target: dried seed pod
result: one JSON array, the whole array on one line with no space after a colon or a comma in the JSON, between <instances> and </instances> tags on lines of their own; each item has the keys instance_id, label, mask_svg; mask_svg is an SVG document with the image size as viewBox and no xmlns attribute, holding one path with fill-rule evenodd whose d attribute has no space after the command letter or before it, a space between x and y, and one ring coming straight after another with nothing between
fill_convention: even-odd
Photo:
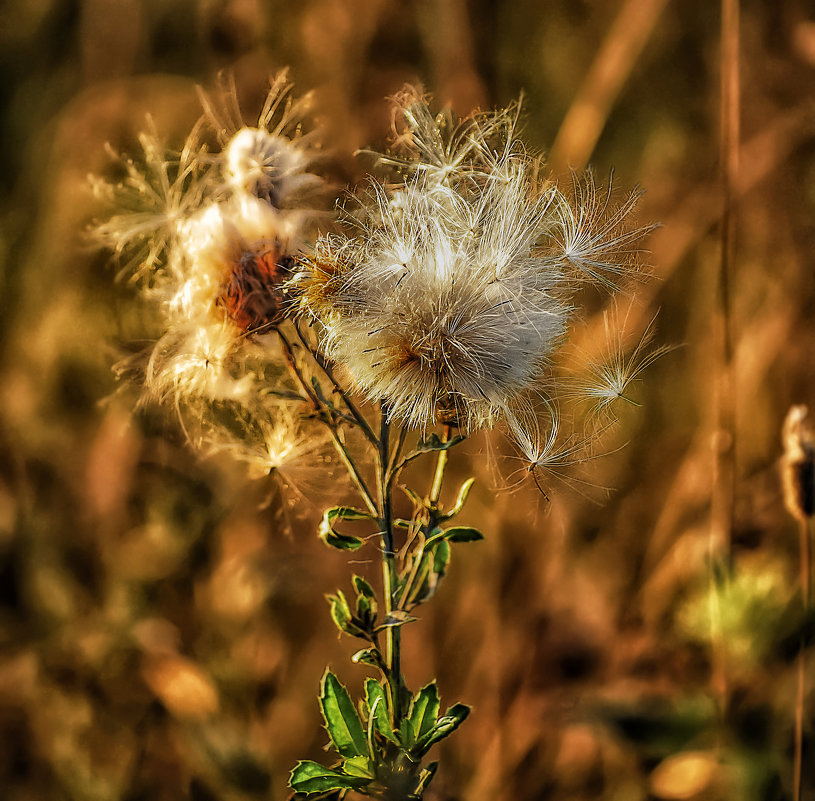
<instances>
[{"instance_id":1,"label":"dried seed pod","mask_svg":"<svg viewBox=\"0 0 815 801\"><path fill-rule=\"evenodd\" d=\"M791 407L784 421L782 436L784 446L783 469L783 478L785 501L788 511L799 520L805 521L815 515L815 435L806 421L808 410L806 406L796 405Z\"/></svg>"}]
</instances>

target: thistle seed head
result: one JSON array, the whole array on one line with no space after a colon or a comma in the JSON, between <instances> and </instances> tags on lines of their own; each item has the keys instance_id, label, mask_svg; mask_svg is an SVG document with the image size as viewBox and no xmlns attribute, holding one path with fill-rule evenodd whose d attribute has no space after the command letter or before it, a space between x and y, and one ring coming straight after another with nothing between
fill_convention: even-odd
<instances>
[{"instance_id":1,"label":"thistle seed head","mask_svg":"<svg viewBox=\"0 0 815 801\"><path fill-rule=\"evenodd\" d=\"M347 366L359 388L372 401L385 401L393 417L421 429L453 414L466 429L487 424L503 406L531 384L564 331L570 308L558 294L563 279L556 265L538 259L533 251L550 198L546 189L535 195L521 163L507 157L479 194L464 196L450 189L430 188L421 176L402 188L394 206L382 190L375 193L363 241L346 243L342 251L350 267L333 270L342 276L334 286L331 319L324 319L326 355ZM300 274L303 304L308 308L310 291L318 293L314 274Z\"/></svg>"}]
</instances>

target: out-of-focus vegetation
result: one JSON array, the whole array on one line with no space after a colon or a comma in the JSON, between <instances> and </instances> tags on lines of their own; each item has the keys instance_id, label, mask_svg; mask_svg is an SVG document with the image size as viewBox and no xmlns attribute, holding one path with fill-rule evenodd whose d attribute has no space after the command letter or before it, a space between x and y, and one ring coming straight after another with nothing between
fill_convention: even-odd
<instances>
[{"instance_id":1,"label":"out-of-focus vegetation","mask_svg":"<svg viewBox=\"0 0 815 801\"><path fill-rule=\"evenodd\" d=\"M642 217L664 223L651 240L654 279L637 290L630 323L644 327L659 307L659 341L682 345L651 368L620 431L628 444L591 468L587 485L551 483L546 501L531 483L492 495L514 464L479 455L505 451L501 441L476 437L466 446L472 462L453 469L480 477L468 512L490 536L462 554L420 624L405 629L404 670L415 687L437 674L441 693L472 704L475 713L441 751L442 767L430 797L439 801L714 799L770 801L792 795L797 651L809 634L799 607L797 525L784 509L778 471L781 423L791 403L815 403L815 11L803 0L743 0L741 25L742 139L732 291L733 306L736 496L732 536L724 543L711 536L717 363L712 343L719 250L719 8L708 0L572 0L488 2L481 0L312 0L306 3L219 0L9 0L0 10L0 166L6 185L0 201L0 795L9 801L144 801L283 799L290 766L325 744L314 694L325 663L350 681L346 642L336 641L323 596L341 584L348 566L314 536L325 488L316 483L290 501L278 485L246 481L239 468L195 459L172 420L150 410L134 416L128 390L117 390L110 369L141 324L131 294L81 233L96 212L85 176L111 169L104 144L131 151L148 112L169 143L178 144L198 114L195 84L212 85L219 69L233 70L247 108L264 94L268 76L287 64L301 92L313 87L333 151L325 162L338 184L362 180L354 149L384 142L389 124L386 96L415 80L460 111L505 104L524 92L526 141L550 152L556 174L590 161L601 175L614 165L621 184L645 186ZM804 739L813 742L815 661L811 657L804 709ZM804 762L804 798L815 798L815 768ZM601 485L615 490L598 505Z\"/></svg>"}]
</instances>

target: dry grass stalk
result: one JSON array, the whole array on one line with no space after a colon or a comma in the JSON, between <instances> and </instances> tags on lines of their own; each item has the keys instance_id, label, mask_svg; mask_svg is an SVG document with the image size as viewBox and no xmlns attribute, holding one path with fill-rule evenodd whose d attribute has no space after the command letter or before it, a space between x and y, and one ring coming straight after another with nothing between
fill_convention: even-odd
<instances>
[{"instance_id":1,"label":"dry grass stalk","mask_svg":"<svg viewBox=\"0 0 815 801\"><path fill-rule=\"evenodd\" d=\"M811 546L809 524L815 512L815 436L806 422L808 411L807 406L797 405L791 407L785 419L782 436L784 447L783 471L784 498L787 509L799 523L800 567L800 577L802 600L805 615L809 609L811 580ZM793 799L800 801L802 791L804 703L805 699L806 643L802 634L797 663L797 687L795 721L794 782Z\"/></svg>"}]
</instances>

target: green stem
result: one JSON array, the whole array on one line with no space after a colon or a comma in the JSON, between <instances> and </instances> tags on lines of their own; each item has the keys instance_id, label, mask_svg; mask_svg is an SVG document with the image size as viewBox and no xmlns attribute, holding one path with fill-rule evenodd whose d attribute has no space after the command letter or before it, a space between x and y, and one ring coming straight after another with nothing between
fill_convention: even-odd
<instances>
[{"instance_id":1,"label":"green stem","mask_svg":"<svg viewBox=\"0 0 815 801\"><path fill-rule=\"evenodd\" d=\"M390 427L384 407L381 412L378 456L379 522L382 540L383 580L383 591L386 619L392 615L398 579L394 541L391 489L389 479L390 453ZM403 692L403 684L401 672L401 626L388 626L386 630L386 651L387 677L393 713L393 727L398 730L402 717L401 701Z\"/></svg>"},{"instance_id":2,"label":"green stem","mask_svg":"<svg viewBox=\"0 0 815 801\"><path fill-rule=\"evenodd\" d=\"M445 449L438 452L436 467L433 482L428 500L434 507L438 505L448 457L449 450ZM442 441L446 443L449 441L452 429L450 425L445 425Z\"/></svg>"}]
</instances>

